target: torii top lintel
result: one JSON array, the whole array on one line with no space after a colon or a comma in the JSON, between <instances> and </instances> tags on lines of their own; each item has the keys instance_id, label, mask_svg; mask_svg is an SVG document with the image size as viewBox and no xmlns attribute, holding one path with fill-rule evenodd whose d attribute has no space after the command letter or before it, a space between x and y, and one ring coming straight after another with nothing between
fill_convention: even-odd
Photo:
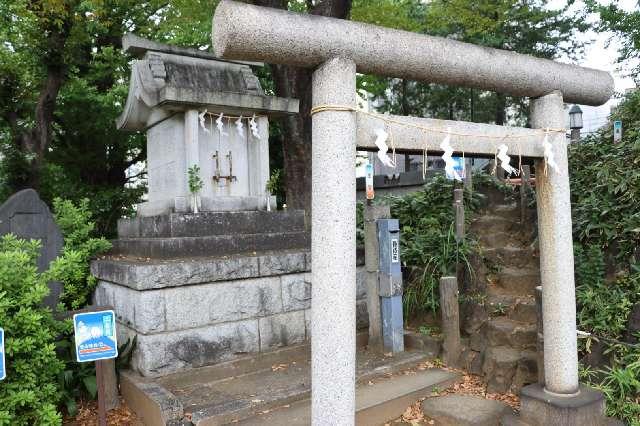
<instances>
[{"instance_id":1,"label":"torii top lintel","mask_svg":"<svg viewBox=\"0 0 640 426\"><path fill-rule=\"evenodd\" d=\"M222 58L247 60L314 68L332 57L350 58L356 63L358 72L411 79L443 84L470 87L510 94L516 96L539 97L556 90L561 91L565 102L589 105L602 105L612 96L615 83L608 72L553 61L507 51L478 46L449 39L391 29L350 21L256 6L231 0L221 0L214 15L212 40L215 54Z\"/></svg>"}]
</instances>

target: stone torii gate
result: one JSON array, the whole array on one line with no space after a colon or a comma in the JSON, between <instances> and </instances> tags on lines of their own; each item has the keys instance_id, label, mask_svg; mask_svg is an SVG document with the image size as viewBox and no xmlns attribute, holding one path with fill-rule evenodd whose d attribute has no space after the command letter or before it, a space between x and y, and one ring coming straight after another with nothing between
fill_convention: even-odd
<instances>
[{"instance_id":1,"label":"stone torii gate","mask_svg":"<svg viewBox=\"0 0 640 426\"><path fill-rule=\"evenodd\" d=\"M558 421L567 408L591 407L581 411L585 417L562 420L564 424L578 424L602 408L602 397L579 385L576 334L575 292L568 166L564 122L563 102L597 105L605 103L613 93L613 78L605 72L450 40L341 20L259 7L230 0L221 0L213 20L213 49L219 57L315 68L313 76L312 214L312 416L314 425L349 425L354 423L355 401L355 328L356 270L355 213L356 193L354 173L356 148L374 149L374 130L384 124L374 117L356 111L356 71L367 73L483 89L531 98L531 129L409 117L389 117L396 123L389 124L397 150L441 152L439 145L447 131L451 134L451 144L456 151L470 155L494 157L499 144L506 144L511 155L535 158L542 170L544 129L554 129L547 134L558 168L536 176L541 275L543 298L545 385L523 390L529 397L522 408L546 417L541 422ZM400 124L413 123L432 131ZM487 138L472 139L466 136L480 134Z\"/></svg>"}]
</instances>

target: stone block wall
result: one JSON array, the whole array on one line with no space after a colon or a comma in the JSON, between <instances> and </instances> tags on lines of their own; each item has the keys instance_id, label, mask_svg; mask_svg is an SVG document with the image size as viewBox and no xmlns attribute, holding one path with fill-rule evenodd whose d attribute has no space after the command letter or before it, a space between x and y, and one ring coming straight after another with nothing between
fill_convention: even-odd
<instances>
[{"instance_id":1,"label":"stone block wall","mask_svg":"<svg viewBox=\"0 0 640 426\"><path fill-rule=\"evenodd\" d=\"M145 376L155 376L230 360L241 355L269 351L280 347L302 343L310 337L311 278L310 269L311 264L309 251L300 250L248 256L233 256L225 258L198 258L166 261L156 260L99 259L93 262L92 271L99 281L95 296L95 304L113 306L117 316L120 344L137 335L137 343L132 360L132 367ZM357 281L358 327L367 326L366 291L363 268L358 268Z\"/></svg>"}]
</instances>

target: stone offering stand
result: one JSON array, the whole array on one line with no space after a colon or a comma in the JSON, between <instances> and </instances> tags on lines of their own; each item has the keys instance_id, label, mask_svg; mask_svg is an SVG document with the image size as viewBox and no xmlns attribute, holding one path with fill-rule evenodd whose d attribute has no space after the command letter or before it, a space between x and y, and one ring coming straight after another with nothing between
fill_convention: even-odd
<instances>
[{"instance_id":1,"label":"stone offering stand","mask_svg":"<svg viewBox=\"0 0 640 426\"><path fill-rule=\"evenodd\" d=\"M140 218L121 222L119 238L110 256L93 262L92 272L99 280L95 298L96 304L116 306L121 344L137 335L137 345L133 355L132 368L144 376L154 376L229 360L240 354L256 353L289 344L301 343L307 338L310 301L310 264L307 233L304 228L304 215L302 211L274 212L210 212L197 215L173 214L166 216L166 227L157 226L158 218ZM278 239L268 237L275 234L280 235Z\"/></svg>"}]
</instances>

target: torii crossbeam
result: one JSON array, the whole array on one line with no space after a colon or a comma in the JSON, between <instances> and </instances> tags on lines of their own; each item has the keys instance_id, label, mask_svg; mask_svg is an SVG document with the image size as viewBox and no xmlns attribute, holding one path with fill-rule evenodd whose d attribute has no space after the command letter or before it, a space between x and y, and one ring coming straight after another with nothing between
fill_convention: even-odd
<instances>
[{"instance_id":1,"label":"torii crossbeam","mask_svg":"<svg viewBox=\"0 0 640 426\"><path fill-rule=\"evenodd\" d=\"M217 7L213 21L213 49L219 57L315 68L312 92L314 105L312 147L312 416L314 425L353 425L355 409L355 251L355 157L356 147L372 149L377 118L356 112L356 72L367 73L476 88L531 98L531 129L405 117L395 117L398 121L419 122L422 126L462 134L481 133L491 137L484 139L452 136L451 143L455 150L477 155L494 156L500 143L508 144L510 154L540 159L543 155L541 129L557 129L548 136L558 170L538 175L536 180L541 274L543 295L545 393L570 398L579 393L572 232L566 139L564 133L556 130L564 127L563 101L591 105L604 104L613 93L613 78L605 72L451 40L384 28L360 23L259 7L230 0L222 0ZM398 150L421 151L425 148L437 153L443 135L398 125L394 143Z\"/></svg>"}]
</instances>

